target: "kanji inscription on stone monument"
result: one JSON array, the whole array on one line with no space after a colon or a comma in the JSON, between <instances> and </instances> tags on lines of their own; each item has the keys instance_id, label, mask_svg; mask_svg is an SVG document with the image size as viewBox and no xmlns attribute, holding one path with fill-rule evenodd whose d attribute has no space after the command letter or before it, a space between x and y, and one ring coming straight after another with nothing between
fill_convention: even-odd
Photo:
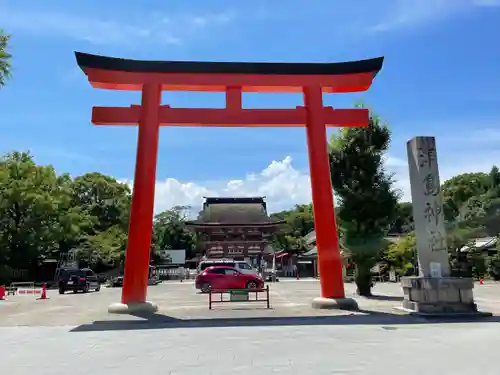
<instances>
[{"instance_id":1,"label":"kanji inscription on stone monument","mask_svg":"<svg viewBox=\"0 0 500 375\"><path fill-rule=\"evenodd\" d=\"M419 271L420 276L429 277L449 276L450 271L447 248L442 199L441 193L435 141L435 137L415 137L407 143L412 202L416 236ZM436 269L440 269L441 276L437 274ZM440 263L440 268L435 264Z\"/></svg>"}]
</instances>

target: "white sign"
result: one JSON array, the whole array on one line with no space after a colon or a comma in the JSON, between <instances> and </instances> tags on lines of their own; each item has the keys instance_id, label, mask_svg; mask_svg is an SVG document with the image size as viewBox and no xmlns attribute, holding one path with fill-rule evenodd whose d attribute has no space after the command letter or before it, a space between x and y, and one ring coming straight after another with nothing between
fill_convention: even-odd
<instances>
[{"instance_id":1,"label":"white sign","mask_svg":"<svg viewBox=\"0 0 500 375\"><path fill-rule=\"evenodd\" d=\"M166 250L159 250L158 254L159 252L160 257L164 263L168 264L179 265L184 265L186 260L186 250L184 249L168 249Z\"/></svg>"},{"instance_id":2,"label":"white sign","mask_svg":"<svg viewBox=\"0 0 500 375\"><path fill-rule=\"evenodd\" d=\"M397 281L396 274L395 270L390 270L389 273L389 279L391 282L395 282Z\"/></svg>"},{"instance_id":3,"label":"white sign","mask_svg":"<svg viewBox=\"0 0 500 375\"><path fill-rule=\"evenodd\" d=\"M441 278L442 276L441 263L437 262L430 262L430 277L435 278Z\"/></svg>"}]
</instances>

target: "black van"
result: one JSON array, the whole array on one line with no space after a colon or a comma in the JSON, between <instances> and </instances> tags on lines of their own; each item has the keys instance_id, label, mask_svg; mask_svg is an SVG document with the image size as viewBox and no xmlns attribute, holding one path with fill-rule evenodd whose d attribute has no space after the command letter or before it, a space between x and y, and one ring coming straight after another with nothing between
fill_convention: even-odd
<instances>
[{"instance_id":1,"label":"black van","mask_svg":"<svg viewBox=\"0 0 500 375\"><path fill-rule=\"evenodd\" d=\"M98 292L100 289L100 283L98 277L92 269L86 268L79 269L75 268L66 268L60 270L58 284L59 294L63 294L69 290L75 292L81 291L85 293L92 289Z\"/></svg>"}]
</instances>

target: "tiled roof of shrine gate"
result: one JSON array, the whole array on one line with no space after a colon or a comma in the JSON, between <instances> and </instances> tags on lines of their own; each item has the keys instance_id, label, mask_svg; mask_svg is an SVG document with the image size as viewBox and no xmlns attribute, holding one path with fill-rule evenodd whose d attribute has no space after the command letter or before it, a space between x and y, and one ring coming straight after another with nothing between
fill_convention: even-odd
<instances>
[{"instance_id":1,"label":"tiled roof of shrine gate","mask_svg":"<svg viewBox=\"0 0 500 375\"><path fill-rule=\"evenodd\" d=\"M213 226L222 225L254 225L263 226L276 225L282 223L281 221L272 221L267 214L267 208L264 199L259 197L255 198L241 198L235 197L233 198L206 198L202 211L197 220L188 222L187 225L209 225Z\"/></svg>"}]
</instances>

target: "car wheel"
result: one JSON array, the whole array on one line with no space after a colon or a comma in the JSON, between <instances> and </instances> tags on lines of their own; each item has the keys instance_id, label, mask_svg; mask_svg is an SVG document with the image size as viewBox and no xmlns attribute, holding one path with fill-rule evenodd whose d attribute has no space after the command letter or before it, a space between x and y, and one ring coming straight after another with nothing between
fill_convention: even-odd
<instances>
[{"instance_id":1,"label":"car wheel","mask_svg":"<svg viewBox=\"0 0 500 375\"><path fill-rule=\"evenodd\" d=\"M100 284L95 290L95 292L99 292L100 290Z\"/></svg>"},{"instance_id":2,"label":"car wheel","mask_svg":"<svg viewBox=\"0 0 500 375\"><path fill-rule=\"evenodd\" d=\"M200 288L203 294L204 293L209 293L212 287L210 283L206 283L202 284Z\"/></svg>"},{"instance_id":3,"label":"car wheel","mask_svg":"<svg viewBox=\"0 0 500 375\"><path fill-rule=\"evenodd\" d=\"M83 289L82 291L83 293L87 293L89 290L89 286L90 285L86 284Z\"/></svg>"},{"instance_id":4,"label":"car wheel","mask_svg":"<svg viewBox=\"0 0 500 375\"><path fill-rule=\"evenodd\" d=\"M75 294L79 291L77 289L73 289L73 293Z\"/></svg>"},{"instance_id":5,"label":"car wheel","mask_svg":"<svg viewBox=\"0 0 500 375\"><path fill-rule=\"evenodd\" d=\"M250 281L246 284L246 288L249 289L257 289L257 283L254 281Z\"/></svg>"},{"instance_id":6,"label":"car wheel","mask_svg":"<svg viewBox=\"0 0 500 375\"><path fill-rule=\"evenodd\" d=\"M65 292L64 288L59 288L59 294L64 294Z\"/></svg>"}]
</instances>

